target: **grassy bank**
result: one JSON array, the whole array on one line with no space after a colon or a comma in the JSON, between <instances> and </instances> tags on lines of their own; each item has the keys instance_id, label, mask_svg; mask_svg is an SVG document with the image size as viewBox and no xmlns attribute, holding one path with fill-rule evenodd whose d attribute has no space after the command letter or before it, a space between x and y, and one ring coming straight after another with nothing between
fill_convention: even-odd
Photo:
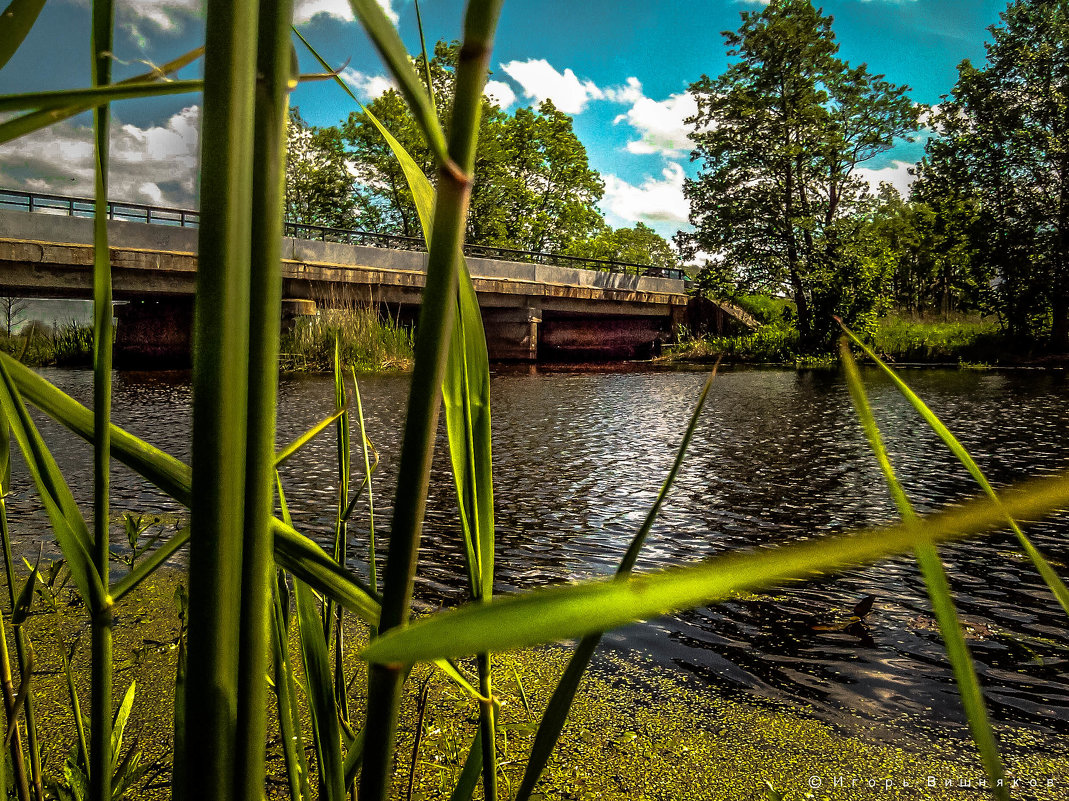
<instances>
[{"instance_id":1,"label":"grassy bank","mask_svg":"<svg viewBox=\"0 0 1069 801\"><path fill-rule=\"evenodd\" d=\"M336 340L339 346L343 364L354 367L361 372L409 369L412 365L414 340L412 329L388 318L383 319L374 308L351 307L324 310L314 317L299 317L288 330L282 333L280 347L280 368L285 371L329 372L333 370Z\"/></svg>"},{"instance_id":2,"label":"grassy bank","mask_svg":"<svg viewBox=\"0 0 1069 801\"><path fill-rule=\"evenodd\" d=\"M559 799L703 799L729 801L766 799L767 781L787 798L840 799L904 798L959 799L961 788L942 788L944 780L976 782L983 771L951 741L912 743L906 748L847 734L785 707L728 700L708 688L699 688L630 654L626 660L609 655L598 660L582 686L555 757L550 763L536 797ZM136 682L135 699L123 743L142 752L144 774L130 795L135 798L167 798L170 792L174 690L181 626L175 599L185 577L179 570L162 570L122 601L116 611L115 643L116 687L119 697ZM461 771L474 728L475 702L439 673L419 665L403 698L393 798L407 798L407 786L414 767L412 799L447 799ZM61 782L64 759L77 742L63 660L71 652L75 686L84 704L89 692L88 639L83 615L68 605L74 596L64 588L53 613L40 592L25 626L33 642L36 661L33 683L42 735L45 774ZM549 647L494 655L497 694L502 702L498 723L503 784L516 786L529 752L537 723L570 654L565 648ZM1055 746L1049 738L1007 728L1002 731L1013 776L1058 781L1069 773L1069 758L1043 756ZM273 797L284 797L285 778L272 693L269 714L268 786ZM352 688L363 688L367 672L351 647ZM353 690L349 699L354 720L363 717L362 689ZM365 644L368 630L354 625L346 631L352 646ZM1035 799L1057 799L1060 787L1033 790ZM827 792L813 791L808 783L811 776L820 776ZM297 657L298 687L307 686ZM928 775L938 778L938 788L926 787ZM294 634L290 651L296 657L300 650ZM844 776L844 787L830 788L836 778ZM307 698L298 699L307 716Z\"/></svg>"},{"instance_id":3,"label":"grassy bank","mask_svg":"<svg viewBox=\"0 0 1069 801\"><path fill-rule=\"evenodd\" d=\"M1015 364L1035 361L1037 354L1014 347L1003 336L993 318L963 317L951 320L893 315L881 319L876 329L868 338L869 345L888 362L988 364ZM704 336L685 340L666 350L665 361L710 362L720 358L729 363L777 364L804 367L835 363L837 359L830 350L827 355L800 353L797 330L782 320L773 319L753 333L735 336Z\"/></svg>"},{"instance_id":4,"label":"grassy bank","mask_svg":"<svg viewBox=\"0 0 1069 801\"><path fill-rule=\"evenodd\" d=\"M0 351L11 355L30 366L86 366L92 363L92 327L70 322L50 327L38 324L26 325L19 334L0 334Z\"/></svg>"}]
</instances>

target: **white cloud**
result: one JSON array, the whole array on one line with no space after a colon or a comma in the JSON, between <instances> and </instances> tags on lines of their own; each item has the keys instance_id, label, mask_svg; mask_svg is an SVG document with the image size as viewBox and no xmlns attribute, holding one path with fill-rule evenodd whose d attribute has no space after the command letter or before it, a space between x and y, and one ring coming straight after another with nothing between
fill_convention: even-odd
<instances>
[{"instance_id":1,"label":"white cloud","mask_svg":"<svg viewBox=\"0 0 1069 801\"><path fill-rule=\"evenodd\" d=\"M163 31L171 31L181 27L184 18L188 18L200 13L203 3L199 0L128 0L124 2L120 0L116 5L116 17L131 27L139 20L150 22Z\"/></svg>"},{"instance_id":2,"label":"white cloud","mask_svg":"<svg viewBox=\"0 0 1069 801\"><path fill-rule=\"evenodd\" d=\"M195 202L197 172L200 111L198 106L190 106L173 115L165 124L143 128L129 124L114 124L111 135L110 194L112 199L189 208ZM66 121L0 146L0 185L64 194L92 196L94 183L94 153L91 127Z\"/></svg>"},{"instance_id":3,"label":"white cloud","mask_svg":"<svg viewBox=\"0 0 1069 801\"><path fill-rule=\"evenodd\" d=\"M501 65L502 70L520 85L525 96L539 103L550 98L558 109L568 114L578 114L585 109L590 100L602 99L607 95L591 80L581 81L571 69L567 67L562 74L544 59L530 59L526 61L512 61Z\"/></svg>"},{"instance_id":4,"label":"white cloud","mask_svg":"<svg viewBox=\"0 0 1069 801\"><path fill-rule=\"evenodd\" d=\"M366 98L372 99L376 98L391 88L396 88L396 84L390 78L380 75L371 75L361 72L350 67L346 67L340 75L343 81Z\"/></svg>"},{"instance_id":5,"label":"white cloud","mask_svg":"<svg viewBox=\"0 0 1069 801\"><path fill-rule=\"evenodd\" d=\"M317 15L322 14L344 21L352 21L354 17L350 3L346 0L297 0L294 9L294 22L299 24L307 22ZM393 8L393 0L377 0L389 19L396 25L399 18L397 13Z\"/></svg>"},{"instance_id":6,"label":"white cloud","mask_svg":"<svg viewBox=\"0 0 1069 801\"><path fill-rule=\"evenodd\" d=\"M892 184L899 193L904 197L908 196L910 187L916 177L909 174L909 170L916 167L916 163L899 160L894 160L890 166L875 169L860 167L855 170L855 174L864 181L868 183L873 193L878 192L880 184L885 182Z\"/></svg>"},{"instance_id":7,"label":"white cloud","mask_svg":"<svg viewBox=\"0 0 1069 801\"><path fill-rule=\"evenodd\" d=\"M604 175L605 193L602 203L604 209L630 225L640 221L651 224L658 223L676 225L687 224L689 216L689 205L683 194L684 170L680 164L671 161L664 168L660 178L648 177L638 187L612 174Z\"/></svg>"},{"instance_id":8,"label":"white cloud","mask_svg":"<svg viewBox=\"0 0 1069 801\"><path fill-rule=\"evenodd\" d=\"M606 98L612 101L620 103L635 103L639 101L644 97L641 83L638 78L632 76L627 79L626 85L619 87L609 87L604 90Z\"/></svg>"},{"instance_id":9,"label":"white cloud","mask_svg":"<svg viewBox=\"0 0 1069 801\"><path fill-rule=\"evenodd\" d=\"M627 143L627 151L637 154L660 153L664 155L679 155L689 152L694 146L689 137L690 128L684 123L685 119L698 113L695 99L688 93L673 94L663 101L656 101L642 95L641 91L628 111L616 117L615 122L626 121L640 134L640 138Z\"/></svg>"},{"instance_id":10,"label":"white cloud","mask_svg":"<svg viewBox=\"0 0 1069 801\"><path fill-rule=\"evenodd\" d=\"M510 85L506 82L490 80L485 83L484 93L487 97L497 104L502 108L507 108L513 105L516 100L516 94Z\"/></svg>"}]
</instances>

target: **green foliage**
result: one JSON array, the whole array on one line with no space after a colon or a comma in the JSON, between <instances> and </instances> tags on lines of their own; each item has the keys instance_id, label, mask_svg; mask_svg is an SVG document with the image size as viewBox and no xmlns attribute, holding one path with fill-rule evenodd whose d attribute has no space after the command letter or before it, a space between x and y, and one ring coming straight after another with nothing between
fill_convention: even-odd
<instances>
[{"instance_id":1,"label":"green foliage","mask_svg":"<svg viewBox=\"0 0 1069 801\"><path fill-rule=\"evenodd\" d=\"M951 362L985 355L989 357L1003 348L1002 338L998 334L998 327L994 320L960 319L947 322L939 319L934 320L896 315L883 318L874 333L867 341L875 351L894 361L905 362Z\"/></svg>"},{"instance_id":2,"label":"green foliage","mask_svg":"<svg viewBox=\"0 0 1069 801\"><path fill-rule=\"evenodd\" d=\"M338 130L332 127L318 128L310 125L303 120L297 108L290 108L287 127L285 205L285 215L288 222L343 228L350 228L370 225L357 212L357 204L354 192L355 177L349 171L344 143Z\"/></svg>"},{"instance_id":3,"label":"green foliage","mask_svg":"<svg viewBox=\"0 0 1069 801\"><path fill-rule=\"evenodd\" d=\"M644 223L639 222L632 228L613 229L607 226L600 232L588 239L578 239L565 251L568 255L649 265L669 269L679 269L679 258L667 241Z\"/></svg>"},{"instance_id":4,"label":"green foliage","mask_svg":"<svg viewBox=\"0 0 1069 801\"><path fill-rule=\"evenodd\" d=\"M509 116L484 97L482 101L466 242L531 250L561 251L604 227L596 206L604 191L599 175L588 167L586 150L573 132L571 118L546 101L536 110L522 107ZM419 220L409 183L390 146L364 112L353 112L340 128L359 176L357 190L364 223L376 231L420 237ZM398 90L389 90L369 104L366 109L380 121L433 184L435 169L434 156ZM414 60L421 79L428 67L439 115L446 121L451 117L459 44L439 41L428 66L420 56Z\"/></svg>"},{"instance_id":5,"label":"green foliage","mask_svg":"<svg viewBox=\"0 0 1069 801\"><path fill-rule=\"evenodd\" d=\"M739 32L725 32L730 55L739 59L715 80L706 75L689 87L699 109L689 121L694 127L695 154L704 164L697 178L684 183L695 233L677 237L686 258L700 251L720 255L700 279L714 293L735 286L745 291L789 291L796 305L800 345L805 351L831 345L834 314L861 321L877 310L885 292L886 260L856 228L868 194L855 169L916 130L917 112L903 88L838 59L831 17L822 16L807 0L774 0L761 12L743 12Z\"/></svg>"},{"instance_id":6,"label":"green foliage","mask_svg":"<svg viewBox=\"0 0 1069 801\"><path fill-rule=\"evenodd\" d=\"M1065 123L1069 99L1069 8L1063 3L1017 0L1001 14L1001 25L991 26L985 66L976 67L967 59L959 66L957 83L933 120L941 137L929 141L922 177L953 201L951 207L938 210L949 226L968 236L972 272L979 283L991 286L986 295L1012 337L1047 341L1057 350L1069 348L1069 171L1066 167L1069 131Z\"/></svg>"},{"instance_id":7,"label":"green foliage","mask_svg":"<svg viewBox=\"0 0 1069 801\"><path fill-rule=\"evenodd\" d=\"M10 337L0 333L0 351L16 357L25 364L36 366L84 366L91 363L93 336L92 327L70 322L50 327L38 321L31 321L23 326L19 334Z\"/></svg>"}]
</instances>

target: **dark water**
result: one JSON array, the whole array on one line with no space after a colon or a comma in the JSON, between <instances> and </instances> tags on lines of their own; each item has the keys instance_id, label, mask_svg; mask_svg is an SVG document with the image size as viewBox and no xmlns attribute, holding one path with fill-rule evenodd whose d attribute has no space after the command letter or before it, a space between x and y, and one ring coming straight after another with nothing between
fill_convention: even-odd
<instances>
[{"instance_id":1,"label":"dark water","mask_svg":"<svg viewBox=\"0 0 1069 801\"><path fill-rule=\"evenodd\" d=\"M500 592L610 573L643 519L669 466L705 374L693 372L578 372L500 373L492 382L497 510L497 581ZM953 682L916 567L903 559L626 629L608 639L610 648L639 648L722 691L798 702L829 719L961 721ZM684 467L644 551L639 568L680 563L734 550L800 539L891 520L895 515L838 373L741 370L719 376ZM1008 533L942 549L994 718L1051 732L1069 732L1069 637L1066 618ZM961 439L996 485L1069 466L1069 383L1063 373L917 370L905 377ZM899 474L919 510L927 511L975 492L969 478L889 384L870 371L871 399ZM182 458L188 458L190 392L186 375L125 373L116 377L114 420ZM452 483L444 458L436 462L417 595L427 605L458 598L462 569ZM336 495L333 436L327 434L286 466L283 479L299 528L325 538L331 531ZM407 385L404 376L372 376L361 381L368 432L384 458L375 485L378 527L386 531ZM280 441L289 440L327 414L333 406L333 384L323 377L283 380ZM120 466L115 473L113 511L182 512ZM1069 577L1069 515L1028 529L1036 545ZM26 546L47 536L39 506L23 479L10 502ZM42 428L68 475L89 476L90 450L51 425ZM47 376L81 400L90 396L91 374L56 370ZM877 599L863 629L815 630L845 621L857 602L870 593ZM84 477L75 492L88 507L91 488ZM355 529L362 543L364 520Z\"/></svg>"}]
</instances>

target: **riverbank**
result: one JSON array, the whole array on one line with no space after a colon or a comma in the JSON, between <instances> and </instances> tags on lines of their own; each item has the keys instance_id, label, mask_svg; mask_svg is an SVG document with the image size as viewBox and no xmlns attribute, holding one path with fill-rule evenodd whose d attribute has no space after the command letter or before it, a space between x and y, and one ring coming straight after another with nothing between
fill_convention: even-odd
<instances>
[{"instance_id":1,"label":"riverbank","mask_svg":"<svg viewBox=\"0 0 1069 801\"><path fill-rule=\"evenodd\" d=\"M543 798L742 801L765 799L770 785L786 799L961 799L964 782L976 787L983 773L967 740L932 736L931 742L896 747L876 738L848 735L785 706L732 701L630 653L625 657L603 653L584 682L558 747L538 788ZM118 604L115 630L116 700L135 682L136 694L124 742L141 750L147 770L133 798L168 798L173 734L174 685L181 623L175 601L185 576L177 569L161 571ZM459 775L473 731L474 702L438 673L420 665L409 680L400 727L394 797L400 798L415 763L414 798L445 799ZM53 613L38 598L26 626L36 654L33 694L41 729L45 770L57 779L76 738L62 655L71 651L75 683L84 709L89 697L88 635L84 612L63 589ZM516 788L540 717L571 650L551 647L494 656L495 690L501 701L499 743L505 786ZM1005 726L999 728L1010 775L1030 783L1029 798L1045 801L1062 797L1069 772L1069 761L1051 737ZM269 713L268 788L282 790L285 780L273 703ZM350 625L347 667L356 689L364 686L364 668L356 653L368 634L363 626ZM427 691L418 755L413 756L420 690L426 680ZM361 689L349 700L354 721L363 715Z\"/></svg>"},{"instance_id":2,"label":"riverbank","mask_svg":"<svg viewBox=\"0 0 1069 801\"><path fill-rule=\"evenodd\" d=\"M944 366L956 364L967 369L1002 366L1069 367L1069 355L1048 353L1040 349L1012 342L1001 332L994 318L963 318L948 320L894 315L883 318L867 341L878 355L889 363L927 364ZM725 363L766 364L803 368L835 365L838 361L836 353L804 354L799 351L797 331L782 321L766 323L754 333L736 336L707 336L694 338L666 347L658 361L664 363L713 362L721 358Z\"/></svg>"}]
</instances>

